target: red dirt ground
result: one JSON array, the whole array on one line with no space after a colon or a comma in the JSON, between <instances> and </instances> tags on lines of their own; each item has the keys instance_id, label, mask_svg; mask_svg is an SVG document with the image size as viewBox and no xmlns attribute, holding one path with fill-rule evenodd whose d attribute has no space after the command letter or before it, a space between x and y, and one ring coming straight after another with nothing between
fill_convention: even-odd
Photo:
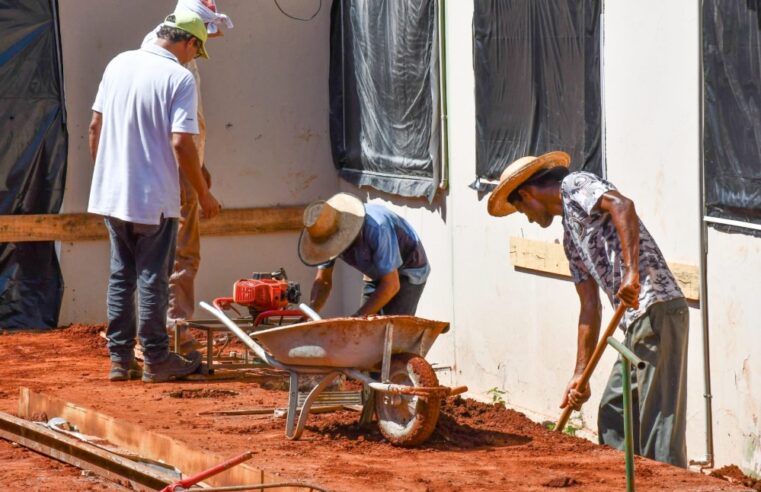
<instances>
[{"instance_id":1,"label":"red dirt ground","mask_svg":"<svg viewBox=\"0 0 761 492\"><path fill-rule=\"evenodd\" d=\"M231 456L250 449L256 454L249 464L293 481L307 481L335 491L375 490L446 491L504 490L545 491L560 488L582 491L625 490L623 453L578 438L551 433L516 411L456 397L445 402L438 427L428 444L415 449L395 448L386 442L376 428L366 431L357 427L358 413L347 411L311 416L301 441L288 441L284 436L284 420L260 415L226 417L197 415L202 411L282 406L287 403L286 378L275 370L258 370L234 380L190 381L148 385L138 382L109 383L106 379L109 363L104 340L97 335L100 327L79 325L44 333L6 332L0 335L0 410L16 415L19 387L24 387L139 424L149 430L171 436L193 447ZM104 481L82 476L79 471L0 440L0 490L103 490L108 487ZM743 490L730 482L639 458L635 461L638 491L698 491Z\"/></svg>"}]
</instances>

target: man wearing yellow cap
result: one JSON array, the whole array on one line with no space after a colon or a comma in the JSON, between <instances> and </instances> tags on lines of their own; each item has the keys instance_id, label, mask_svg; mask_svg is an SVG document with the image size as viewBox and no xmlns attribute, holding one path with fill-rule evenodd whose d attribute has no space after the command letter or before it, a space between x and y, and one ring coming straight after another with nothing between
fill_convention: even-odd
<instances>
[{"instance_id":1,"label":"man wearing yellow cap","mask_svg":"<svg viewBox=\"0 0 761 492\"><path fill-rule=\"evenodd\" d=\"M192 317L195 306L195 292L194 283L201 261L199 205L195 190L183 174L180 175L181 216L179 221L174 265L169 280L169 303L167 315L170 339L177 329L180 338L179 349L180 354L187 354L196 348L197 342L185 325L184 321ZM232 20L226 14L218 12L215 0L178 0L175 11L190 11L200 16L207 30L209 39L222 36L222 28L233 28ZM196 61L192 60L184 65L193 75L196 84L199 133L193 137L198 152L203 174L208 186L211 187L212 179L206 165L205 145L206 141L206 122L204 113L200 74ZM161 28L161 24L144 37L142 45L155 44L156 35Z\"/></svg>"},{"instance_id":2,"label":"man wearing yellow cap","mask_svg":"<svg viewBox=\"0 0 761 492\"><path fill-rule=\"evenodd\" d=\"M551 152L538 157L528 156L516 161L506 168L498 185L489 197L488 212L494 216L507 216L517 211L546 229L557 215L563 219L564 247L581 305L578 326L578 346L575 370L561 404L561 409L569 405L577 411L590 396L589 387L578 388L578 382L596 346L601 320L600 287L615 307L621 302L628 307L621 322L625 332L625 345L648 364L644 371L633 368L632 387L634 394L634 447L637 454L682 467L687 467L685 438L686 426L686 390L688 327L688 306L656 243L638 217L632 201L620 194L612 184L588 172L568 172L570 157L565 152ZM623 449L624 441L621 367L616 362L600 403L598 425L600 443Z\"/></svg>"},{"instance_id":3,"label":"man wearing yellow cap","mask_svg":"<svg viewBox=\"0 0 761 492\"><path fill-rule=\"evenodd\" d=\"M299 258L308 266L319 266L311 293L311 306L318 311L323 307L329 296L332 286L332 278L335 259L339 258L364 274L364 286L362 304L353 315L361 316L379 313L384 315L397 314L414 315L425 285L430 269L425 251L417 234L407 221L381 205L373 204L364 205L360 199L348 193L339 193L325 201L318 201L309 205L304 212L304 225L299 242Z\"/></svg>"},{"instance_id":4,"label":"man wearing yellow cap","mask_svg":"<svg viewBox=\"0 0 761 492\"><path fill-rule=\"evenodd\" d=\"M192 136L198 132L196 90L192 74L181 65L198 56L207 57L204 44L207 38L206 26L198 15L187 11L178 11L166 18L154 44L120 54L108 64L98 89L89 130L89 145L91 156L95 163L88 211L104 216L111 243L111 271L107 293L108 315L107 339L111 360L110 381L142 378L144 382L160 382L194 373L200 363L200 357L187 359L169 352L166 322L169 274L173 260L180 205L178 166L197 192L204 215L209 218L218 214L220 206L205 182ZM144 372L134 360L135 335L140 337L145 365ZM135 290L140 304L135 308Z\"/></svg>"}]
</instances>

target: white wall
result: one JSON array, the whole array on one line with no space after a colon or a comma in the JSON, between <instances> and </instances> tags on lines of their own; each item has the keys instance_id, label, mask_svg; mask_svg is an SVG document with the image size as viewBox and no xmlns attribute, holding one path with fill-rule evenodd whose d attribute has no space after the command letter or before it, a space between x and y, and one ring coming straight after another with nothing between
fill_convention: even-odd
<instances>
[{"instance_id":1,"label":"white wall","mask_svg":"<svg viewBox=\"0 0 761 492\"><path fill-rule=\"evenodd\" d=\"M312 22L298 22L282 16L272 1L220 0L220 9L230 15L236 25L223 37L208 41L210 60L199 60L208 130L206 159L213 176L213 190L226 208L296 205L331 195L339 187L330 154L328 121L329 5L325 2L318 16ZM175 0L66 0L60 4L64 75L70 142L68 171L63 212L85 212L93 168L87 151L87 131L92 103L105 65L119 52L137 48L146 32L154 28L175 7ZM234 281L255 271L271 271L281 266L308 291L313 272L301 264L296 255L297 232L244 237L202 238L202 264L196 283L198 301L230 294ZM107 241L62 243L61 262L66 285L60 323L104 321L109 252ZM307 16L317 5L288 1L281 3L292 15ZM342 300L336 295L326 312L336 312Z\"/></svg>"},{"instance_id":2,"label":"white wall","mask_svg":"<svg viewBox=\"0 0 761 492\"><path fill-rule=\"evenodd\" d=\"M712 387L714 410L714 439L718 466L730 463L736 464L749 473L761 478L761 343L759 339L759 285L761 277L761 239L739 234L730 234L709 230L708 239L709 249L708 284Z\"/></svg>"}]
</instances>

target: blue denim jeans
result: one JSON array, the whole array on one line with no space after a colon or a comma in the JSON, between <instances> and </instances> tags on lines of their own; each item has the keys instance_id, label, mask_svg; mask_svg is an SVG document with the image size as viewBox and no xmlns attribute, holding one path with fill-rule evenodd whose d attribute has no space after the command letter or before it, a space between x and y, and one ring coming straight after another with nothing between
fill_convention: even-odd
<instances>
[{"instance_id":1,"label":"blue denim jeans","mask_svg":"<svg viewBox=\"0 0 761 492\"><path fill-rule=\"evenodd\" d=\"M145 362L151 364L160 362L168 356L169 344L166 328L166 320L168 301L168 279L173 265L177 230L177 219L162 218L160 225L150 225L127 222L111 217L105 217L105 223L109 232L111 245L110 274L107 295L108 321L107 337L111 360L117 362L127 362L133 359L136 334L140 339ZM137 310L135 304L135 290L138 294Z\"/></svg>"},{"instance_id":2,"label":"blue denim jeans","mask_svg":"<svg viewBox=\"0 0 761 492\"><path fill-rule=\"evenodd\" d=\"M415 315L418 303L426 284L411 284L406 276L400 276L400 291L377 313L380 315ZM376 290L380 281L364 281L362 302L365 303Z\"/></svg>"}]
</instances>

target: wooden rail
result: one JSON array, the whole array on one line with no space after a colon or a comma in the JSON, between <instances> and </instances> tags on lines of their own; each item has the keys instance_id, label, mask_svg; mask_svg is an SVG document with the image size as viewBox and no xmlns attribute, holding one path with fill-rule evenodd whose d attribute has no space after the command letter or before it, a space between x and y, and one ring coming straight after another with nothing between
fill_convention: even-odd
<instances>
[{"instance_id":1,"label":"wooden rail","mask_svg":"<svg viewBox=\"0 0 761 492\"><path fill-rule=\"evenodd\" d=\"M105 240L108 236L101 216L85 213L66 214L24 215L0 215L0 242L57 241L69 242L99 240ZM247 235L300 230L302 224L303 206L283 207L224 209L215 219L201 221L201 234L208 236L224 236Z\"/></svg>"},{"instance_id":2,"label":"wooden rail","mask_svg":"<svg viewBox=\"0 0 761 492\"><path fill-rule=\"evenodd\" d=\"M571 278L569 266L562 244L543 241L532 240L516 237L510 237L510 259L514 267L531 270L567 278ZM698 301L700 289L699 274L698 268L695 266L669 262L668 264L686 298L691 301Z\"/></svg>"},{"instance_id":3,"label":"wooden rail","mask_svg":"<svg viewBox=\"0 0 761 492\"><path fill-rule=\"evenodd\" d=\"M34 415L42 414L64 418L71 424L77 427L81 433L105 439L112 445L130 450L145 458L170 464L179 469L186 475L191 475L208 469L224 461L227 457L201 448L193 447L164 435L158 434L126 420L120 419L22 387L20 391L18 413L21 418L30 418ZM244 484L273 484L282 482L278 476L254 467L249 464L242 464L205 480L211 486L232 486ZM290 484L277 488L279 492L304 492L323 489L315 486ZM249 490L259 490L257 487Z\"/></svg>"}]
</instances>

